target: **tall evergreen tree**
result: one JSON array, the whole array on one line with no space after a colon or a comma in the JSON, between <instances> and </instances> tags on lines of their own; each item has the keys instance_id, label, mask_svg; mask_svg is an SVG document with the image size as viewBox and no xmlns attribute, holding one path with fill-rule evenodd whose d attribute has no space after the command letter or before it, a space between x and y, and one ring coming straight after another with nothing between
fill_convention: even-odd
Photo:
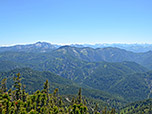
<instances>
[{"instance_id":1,"label":"tall evergreen tree","mask_svg":"<svg viewBox=\"0 0 152 114\"><path fill-rule=\"evenodd\" d=\"M1 82L1 93L5 93L7 90L7 86L6 85L7 79L5 77Z\"/></svg>"},{"instance_id":2,"label":"tall evergreen tree","mask_svg":"<svg viewBox=\"0 0 152 114\"><path fill-rule=\"evenodd\" d=\"M21 99L21 84L20 73L16 74L17 77L14 77L14 88L16 89L15 92L16 98L17 100Z\"/></svg>"},{"instance_id":3,"label":"tall evergreen tree","mask_svg":"<svg viewBox=\"0 0 152 114\"><path fill-rule=\"evenodd\" d=\"M25 89L25 85L23 85L22 94L22 99L24 103L26 100L26 94Z\"/></svg>"},{"instance_id":4,"label":"tall evergreen tree","mask_svg":"<svg viewBox=\"0 0 152 114\"><path fill-rule=\"evenodd\" d=\"M77 100L79 104L82 102L82 96L81 89L80 87L78 94L78 96Z\"/></svg>"},{"instance_id":5,"label":"tall evergreen tree","mask_svg":"<svg viewBox=\"0 0 152 114\"><path fill-rule=\"evenodd\" d=\"M49 96L49 83L47 79L46 82L44 84L44 92L46 93L47 97L46 105L47 104L48 104L50 99Z\"/></svg>"}]
</instances>

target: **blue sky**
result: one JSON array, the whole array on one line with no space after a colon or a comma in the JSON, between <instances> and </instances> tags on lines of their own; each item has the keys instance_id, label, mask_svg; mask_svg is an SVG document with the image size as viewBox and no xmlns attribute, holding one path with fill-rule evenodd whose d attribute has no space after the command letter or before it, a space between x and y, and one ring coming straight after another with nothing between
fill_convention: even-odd
<instances>
[{"instance_id":1,"label":"blue sky","mask_svg":"<svg viewBox=\"0 0 152 114\"><path fill-rule=\"evenodd\" d=\"M27 43L33 43L39 41L46 41L52 43L66 44L73 43L152 43L152 0L1 0L0 3L0 45L22 44Z\"/></svg>"}]
</instances>

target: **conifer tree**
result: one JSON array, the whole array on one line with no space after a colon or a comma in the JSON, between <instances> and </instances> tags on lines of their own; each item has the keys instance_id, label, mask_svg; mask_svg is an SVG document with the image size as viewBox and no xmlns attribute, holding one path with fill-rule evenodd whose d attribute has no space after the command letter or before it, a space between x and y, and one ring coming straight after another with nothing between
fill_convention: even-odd
<instances>
[{"instance_id":1,"label":"conifer tree","mask_svg":"<svg viewBox=\"0 0 152 114\"><path fill-rule=\"evenodd\" d=\"M44 84L44 91L46 92L47 98L46 104L48 104L50 99L49 96L49 83L47 79L46 82Z\"/></svg>"},{"instance_id":2,"label":"conifer tree","mask_svg":"<svg viewBox=\"0 0 152 114\"><path fill-rule=\"evenodd\" d=\"M82 102L82 94L81 96L82 92L81 94L81 88L80 88L78 93L78 97L77 100L79 104Z\"/></svg>"},{"instance_id":3,"label":"conifer tree","mask_svg":"<svg viewBox=\"0 0 152 114\"><path fill-rule=\"evenodd\" d=\"M116 112L114 108L113 107L110 114L115 114Z\"/></svg>"},{"instance_id":4,"label":"conifer tree","mask_svg":"<svg viewBox=\"0 0 152 114\"><path fill-rule=\"evenodd\" d=\"M98 110L98 106L97 103L94 110L94 114L99 114Z\"/></svg>"},{"instance_id":5,"label":"conifer tree","mask_svg":"<svg viewBox=\"0 0 152 114\"><path fill-rule=\"evenodd\" d=\"M14 82L15 80L14 85L15 89L16 88L15 92L16 98L17 100L21 99L21 83L20 74L19 72L16 76L18 77L14 77Z\"/></svg>"},{"instance_id":6,"label":"conifer tree","mask_svg":"<svg viewBox=\"0 0 152 114\"><path fill-rule=\"evenodd\" d=\"M10 90L8 93L7 91L2 94L1 92L0 95L0 114L89 114L88 111L89 111L86 105L88 105L83 103L84 100L82 98L81 87L78 92L78 95L75 100L74 98L69 104L64 104L64 98L62 102L62 98L58 94L58 89L56 88L52 94L49 94L49 84L47 80L44 84L44 88L42 91L38 90L34 93L33 94L29 94L25 92L25 88L24 84L21 91L21 85L20 74L17 74L17 77L14 77L15 84L14 85L15 90ZM103 109L103 114L115 114L115 109L110 110L112 111L107 111L106 107L104 111ZM95 109L93 113L95 114L99 114L97 105L96 105ZM48 98L47 100L48 95L50 99L48 103L47 102Z\"/></svg>"},{"instance_id":7,"label":"conifer tree","mask_svg":"<svg viewBox=\"0 0 152 114\"><path fill-rule=\"evenodd\" d=\"M5 93L7 90L7 86L6 85L7 79L5 77L1 82L1 93Z\"/></svg>"},{"instance_id":8,"label":"conifer tree","mask_svg":"<svg viewBox=\"0 0 152 114\"><path fill-rule=\"evenodd\" d=\"M22 94L22 99L24 103L26 100L26 94L25 89L25 85L23 85Z\"/></svg>"}]
</instances>

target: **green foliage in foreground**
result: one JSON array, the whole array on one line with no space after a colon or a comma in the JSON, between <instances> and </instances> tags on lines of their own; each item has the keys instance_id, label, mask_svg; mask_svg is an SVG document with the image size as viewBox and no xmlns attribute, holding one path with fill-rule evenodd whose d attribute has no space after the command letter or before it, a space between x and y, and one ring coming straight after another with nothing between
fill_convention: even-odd
<instances>
[{"instance_id":1,"label":"green foliage in foreground","mask_svg":"<svg viewBox=\"0 0 152 114\"><path fill-rule=\"evenodd\" d=\"M38 90L38 89L41 90L43 89L43 85L46 80L48 80L50 88L49 89L50 93L53 93L53 90L57 88L59 89L59 93L64 99L64 96L69 98L70 100L74 97L77 97L74 95L76 95L80 87L81 89L82 87L82 96L85 96L87 101L87 107L89 104L89 109L93 108L96 104L97 103L100 110L102 110L104 106L109 107L113 107L116 109L117 109L127 103L121 96L119 96L112 94L112 95L108 93L85 86L80 85L68 79L66 79L53 73L46 71L41 72L39 71L35 71L29 68L23 68L21 69L16 69L6 72L0 72L0 80L7 78L7 82L6 80L7 85L7 89L13 89L13 77L19 72L20 72L21 82L24 85L26 85L26 93L27 91L30 95L31 94Z\"/></svg>"},{"instance_id":2,"label":"green foliage in foreground","mask_svg":"<svg viewBox=\"0 0 152 114\"><path fill-rule=\"evenodd\" d=\"M107 111L106 107L104 110L100 111L98 111L98 106L96 105L92 111L89 111L87 107L87 105L84 99L83 100L81 94L81 90L80 88L78 94L77 98L73 98L69 105L66 103L64 103L61 97L58 93L58 89L56 88L52 94L49 93L49 84L47 79L45 83L44 82L43 90L38 90L34 93L29 95L29 94L25 92L25 86L22 86L20 76L20 74L18 74L14 77L14 81L13 90L5 91L7 90L6 85L6 79L3 79L1 83L0 96L0 114L91 114L89 113L96 114L100 114L101 111L102 113L103 114L116 114L115 109L110 110L112 111Z\"/></svg>"}]
</instances>

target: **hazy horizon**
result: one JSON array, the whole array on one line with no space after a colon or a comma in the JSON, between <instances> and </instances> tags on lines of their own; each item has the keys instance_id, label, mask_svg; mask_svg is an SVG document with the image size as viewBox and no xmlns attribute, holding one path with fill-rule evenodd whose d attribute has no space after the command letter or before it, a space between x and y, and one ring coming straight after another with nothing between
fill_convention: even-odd
<instances>
[{"instance_id":1,"label":"hazy horizon","mask_svg":"<svg viewBox=\"0 0 152 114\"><path fill-rule=\"evenodd\" d=\"M53 45L62 45L60 46L69 45L116 45L114 44L119 45L119 44L122 45L152 45L152 43L54 43L47 41L37 41L35 42L23 43L19 43L7 45L0 45L0 47L6 47L20 45L25 45L34 44L39 42L43 43L43 42L52 44Z\"/></svg>"}]
</instances>

